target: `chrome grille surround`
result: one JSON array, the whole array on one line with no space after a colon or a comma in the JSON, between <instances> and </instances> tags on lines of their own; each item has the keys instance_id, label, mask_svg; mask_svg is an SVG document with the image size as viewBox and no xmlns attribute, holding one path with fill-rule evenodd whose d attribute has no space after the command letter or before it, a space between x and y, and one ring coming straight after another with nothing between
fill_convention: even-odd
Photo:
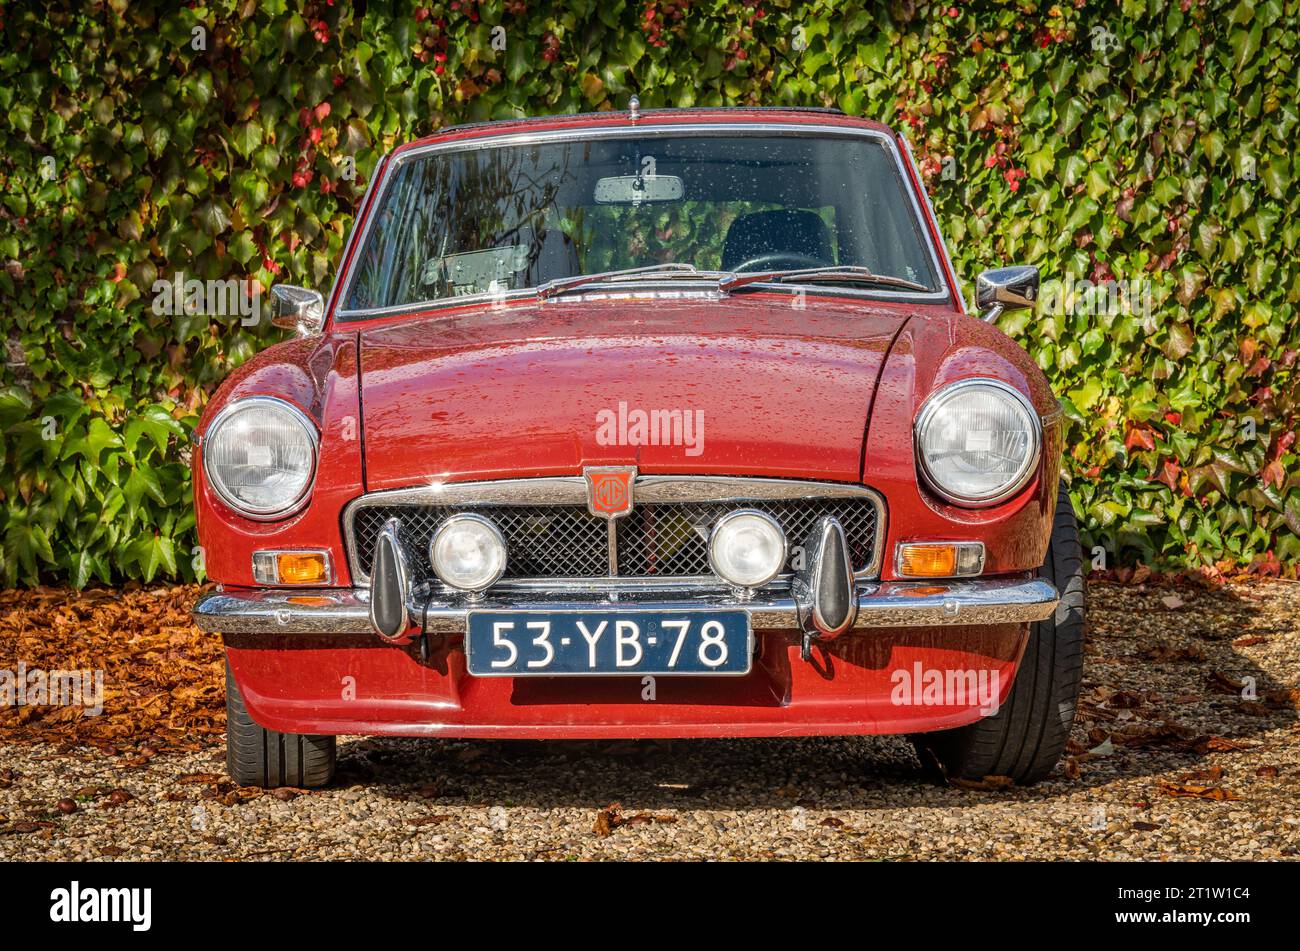
<instances>
[{"instance_id":1,"label":"chrome grille surround","mask_svg":"<svg viewBox=\"0 0 1300 951\"><path fill-rule=\"evenodd\" d=\"M722 513L744 505L770 513L782 524L792 549L801 544L814 522L824 514L839 517L849 538L856 578L875 579L879 574L885 531L884 499L871 488L849 484L763 478L641 475L635 479L633 512L616 522L618 573L610 576L606 520L587 512L587 484L582 476L454 483L370 493L353 500L343 511L343 530L354 585L368 585L374 538L386 519L398 517L416 581L437 584L428 561L428 541L439 522L455 512L475 511L493 520L505 536L508 548L507 572L494 589L565 587L592 590L719 587L725 584L709 571L706 552L707 530ZM773 586L788 586L789 572L781 574Z\"/></svg>"}]
</instances>

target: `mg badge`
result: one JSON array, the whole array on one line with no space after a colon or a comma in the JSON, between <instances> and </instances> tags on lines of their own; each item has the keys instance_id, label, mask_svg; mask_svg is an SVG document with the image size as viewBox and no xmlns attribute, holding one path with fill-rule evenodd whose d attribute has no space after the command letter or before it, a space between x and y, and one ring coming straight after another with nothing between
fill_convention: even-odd
<instances>
[{"instance_id":1,"label":"mg badge","mask_svg":"<svg viewBox=\"0 0 1300 951\"><path fill-rule=\"evenodd\" d=\"M608 519L615 519L629 513L633 507L633 486L636 473L635 467L591 467L583 469L587 485L588 508L591 514Z\"/></svg>"}]
</instances>

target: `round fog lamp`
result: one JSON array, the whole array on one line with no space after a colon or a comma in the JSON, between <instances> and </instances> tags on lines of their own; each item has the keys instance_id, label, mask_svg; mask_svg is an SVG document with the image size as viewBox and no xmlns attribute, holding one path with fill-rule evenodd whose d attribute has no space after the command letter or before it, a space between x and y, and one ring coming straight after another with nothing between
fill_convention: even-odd
<instances>
[{"instance_id":1,"label":"round fog lamp","mask_svg":"<svg viewBox=\"0 0 1300 951\"><path fill-rule=\"evenodd\" d=\"M500 578L506 568L506 546L503 536L493 523L482 516L471 514L461 514L450 517L439 526L430 543L430 559L434 572L447 585L466 591L477 592L486 589Z\"/></svg>"},{"instance_id":2,"label":"round fog lamp","mask_svg":"<svg viewBox=\"0 0 1300 951\"><path fill-rule=\"evenodd\" d=\"M770 516L757 510L738 510L723 516L714 526L709 540L708 551L710 566L716 574L731 584L744 588L757 588L773 580L781 571L786 562L787 544L782 527Z\"/></svg>"}]
</instances>

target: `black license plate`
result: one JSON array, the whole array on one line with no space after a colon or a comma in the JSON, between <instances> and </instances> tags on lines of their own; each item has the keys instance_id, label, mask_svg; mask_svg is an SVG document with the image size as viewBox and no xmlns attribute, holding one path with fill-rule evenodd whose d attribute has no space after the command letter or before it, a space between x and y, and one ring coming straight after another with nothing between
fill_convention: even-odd
<instances>
[{"instance_id":1,"label":"black license plate","mask_svg":"<svg viewBox=\"0 0 1300 951\"><path fill-rule=\"evenodd\" d=\"M475 676L686 675L743 675L750 671L753 641L748 615L745 611L703 610L647 610L623 609L604 611L474 611L469 614L466 649L468 671Z\"/></svg>"}]
</instances>

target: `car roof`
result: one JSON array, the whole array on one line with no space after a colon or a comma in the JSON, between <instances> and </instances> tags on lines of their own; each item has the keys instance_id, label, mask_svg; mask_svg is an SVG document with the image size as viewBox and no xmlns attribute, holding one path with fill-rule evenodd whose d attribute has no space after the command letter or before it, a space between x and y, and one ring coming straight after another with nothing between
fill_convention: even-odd
<instances>
[{"instance_id":1,"label":"car roof","mask_svg":"<svg viewBox=\"0 0 1300 951\"><path fill-rule=\"evenodd\" d=\"M838 109L821 107L746 107L665 108L640 110L635 120L627 110L487 121L450 126L429 135L402 145L394 150L393 155L428 144L547 130L598 128L617 126L633 128L689 123L788 123L792 125L830 125L872 130L894 136L889 127L877 121L846 115Z\"/></svg>"}]
</instances>

